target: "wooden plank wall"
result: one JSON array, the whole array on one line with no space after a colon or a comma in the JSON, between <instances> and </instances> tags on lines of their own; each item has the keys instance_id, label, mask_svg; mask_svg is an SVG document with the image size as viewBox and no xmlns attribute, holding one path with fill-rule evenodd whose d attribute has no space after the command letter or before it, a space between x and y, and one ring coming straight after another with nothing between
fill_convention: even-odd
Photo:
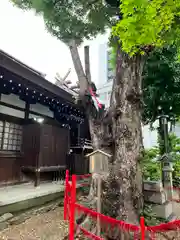
<instances>
[{"instance_id":1,"label":"wooden plank wall","mask_svg":"<svg viewBox=\"0 0 180 240\"><path fill-rule=\"evenodd\" d=\"M0 185L4 183L4 182L8 182L11 183L20 181L21 174L20 173L20 168L22 159L21 156L11 155L0 153Z\"/></svg>"},{"instance_id":2,"label":"wooden plank wall","mask_svg":"<svg viewBox=\"0 0 180 240\"><path fill-rule=\"evenodd\" d=\"M40 162L40 166L65 166L66 164L66 157L69 150L69 130L54 126L49 125L45 125L42 129L41 138L41 144L40 155L41 153Z\"/></svg>"}]
</instances>

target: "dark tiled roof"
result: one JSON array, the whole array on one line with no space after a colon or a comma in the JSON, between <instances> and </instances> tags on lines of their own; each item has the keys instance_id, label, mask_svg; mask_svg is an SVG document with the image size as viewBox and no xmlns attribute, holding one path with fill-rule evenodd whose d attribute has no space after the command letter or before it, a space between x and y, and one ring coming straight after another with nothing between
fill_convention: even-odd
<instances>
[{"instance_id":1,"label":"dark tiled roof","mask_svg":"<svg viewBox=\"0 0 180 240\"><path fill-rule=\"evenodd\" d=\"M32 68L25 64L20 61L2 50L0 50L0 67L2 67L9 71L14 73L14 74L18 75L23 78L28 80L28 81L33 83L46 90L54 94L63 98L69 102L74 102L73 98L74 92L66 86L62 85L61 86L57 86L51 82L46 79L46 75Z\"/></svg>"}]
</instances>

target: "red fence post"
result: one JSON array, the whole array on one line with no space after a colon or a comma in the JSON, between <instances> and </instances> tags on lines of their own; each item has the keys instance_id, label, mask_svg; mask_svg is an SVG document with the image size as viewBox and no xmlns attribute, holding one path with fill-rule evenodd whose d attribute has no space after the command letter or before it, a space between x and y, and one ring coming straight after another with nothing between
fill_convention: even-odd
<instances>
[{"instance_id":1,"label":"red fence post","mask_svg":"<svg viewBox=\"0 0 180 240\"><path fill-rule=\"evenodd\" d=\"M141 240L145 240L145 222L144 217L141 217L140 220L140 224L141 236Z\"/></svg>"},{"instance_id":2,"label":"red fence post","mask_svg":"<svg viewBox=\"0 0 180 240\"><path fill-rule=\"evenodd\" d=\"M72 180L71 193L70 208L70 215L69 230L69 240L74 240L74 236L75 222L75 211L76 195L76 175L72 175Z\"/></svg>"},{"instance_id":3,"label":"red fence post","mask_svg":"<svg viewBox=\"0 0 180 240\"><path fill-rule=\"evenodd\" d=\"M64 197L64 220L67 220L68 204L68 189L69 175L69 170L66 170L65 182Z\"/></svg>"}]
</instances>

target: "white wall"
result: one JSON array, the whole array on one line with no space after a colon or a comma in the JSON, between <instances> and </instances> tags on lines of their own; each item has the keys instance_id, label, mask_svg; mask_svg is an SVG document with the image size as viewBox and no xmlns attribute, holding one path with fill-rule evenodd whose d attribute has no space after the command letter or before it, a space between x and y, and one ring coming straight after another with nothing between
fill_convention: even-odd
<instances>
[{"instance_id":1,"label":"white wall","mask_svg":"<svg viewBox=\"0 0 180 240\"><path fill-rule=\"evenodd\" d=\"M15 109L0 105L0 113L1 113L12 116L20 118L24 118L24 111L20 111Z\"/></svg>"},{"instance_id":2,"label":"white wall","mask_svg":"<svg viewBox=\"0 0 180 240\"><path fill-rule=\"evenodd\" d=\"M98 72L98 79L96 83L98 89L97 91L99 95L100 100L103 101L106 107L109 107L109 102L111 94L112 89L112 85L113 81L112 82L113 77L109 79L107 75L112 76L113 74L111 70L109 73L109 68L111 67L109 62L108 62L110 59L108 43L106 41L106 43L99 45L98 58L98 66L97 64Z\"/></svg>"},{"instance_id":3,"label":"white wall","mask_svg":"<svg viewBox=\"0 0 180 240\"><path fill-rule=\"evenodd\" d=\"M180 138L180 123L177 123L174 129L173 130L173 131L177 136L178 137Z\"/></svg>"},{"instance_id":4,"label":"white wall","mask_svg":"<svg viewBox=\"0 0 180 240\"><path fill-rule=\"evenodd\" d=\"M30 113L29 115L29 119L34 119L40 117L37 113L37 115L33 114Z\"/></svg>"},{"instance_id":5,"label":"white wall","mask_svg":"<svg viewBox=\"0 0 180 240\"><path fill-rule=\"evenodd\" d=\"M12 105L15 106L17 106L25 109L25 101L20 100L19 98L20 97L14 94L6 95L7 94L2 94L1 97L1 101Z\"/></svg>"},{"instance_id":6,"label":"white wall","mask_svg":"<svg viewBox=\"0 0 180 240\"><path fill-rule=\"evenodd\" d=\"M14 94L7 95L5 94L1 94L1 101L12 105L15 106L20 107L24 109L25 109L25 102L21 100L20 100L18 96ZM24 118L24 111L17 110L12 108L0 105L0 113L6 114L12 116L20 118Z\"/></svg>"},{"instance_id":7,"label":"white wall","mask_svg":"<svg viewBox=\"0 0 180 240\"><path fill-rule=\"evenodd\" d=\"M97 55L98 59L98 64L97 66L98 70L97 81L94 83L98 86L102 86L101 85L106 83L107 81L107 60L108 60L107 56L107 52L108 48L107 43L104 43L99 45L98 56Z\"/></svg>"},{"instance_id":8,"label":"white wall","mask_svg":"<svg viewBox=\"0 0 180 240\"><path fill-rule=\"evenodd\" d=\"M97 92L99 95L100 100L102 100L106 107L109 107L110 99L112 88L112 81L110 82L108 82L102 86L98 88Z\"/></svg>"},{"instance_id":9,"label":"white wall","mask_svg":"<svg viewBox=\"0 0 180 240\"><path fill-rule=\"evenodd\" d=\"M156 145L157 145L157 136L158 138L157 132L156 130L152 131L150 131L148 124L147 126L143 126L142 128L143 142L145 148L150 148Z\"/></svg>"},{"instance_id":10,"label":"white wall","mask_svg":"<svg viewBox=\"0 0 180 240\"><path fill-rule=\"evenodd\" d=\"M2 94L1 97L1 101L12 105L15 106L25 109L25 101L19 99L19 96L18 96L14 94L6 95L7 94ZM30 111L33 111L44 115L49 117L53 118L54 116L53 112L49 109L49 107L42 105L38 103L34 104L31 104L30 107ZM0 105L0 113L1 113L17 117L22 118L24 118L24 111L16 110L15 109ZM32 114L30 114L29 118L33 118L38 116L38 115L36 116Z\"/></svg>"},{"instance_id":11,"label":"white wall","mask_svg":"<svg viewBox=\"0 0 180 240\"><path fill-rule=\"evenodd\" d=\"M44 115L52 118L54 117L53 113L49 108L49 107L42 105L38 103L34 104L31 104L30 107L30 111L33 111Z\"/></svg>"},{"instance_id":12,"label":"white wall","mask_svg":"<svg viewBox=\"0 0 180 240\"><path fill-rule=\"evenodd\" d=\"M152 131L151 132L148 125L142 127L143 141L145 149L146 148L150 148L156 145L157 145L157 141L158 135L156 130ZM180 138L180 123L176 123L176 126L174 128L172 132L175 134L176 134L176 136ZM158 121L156 121L154 125L156 128L158 125Z\"/></svg>"}]
</instances>

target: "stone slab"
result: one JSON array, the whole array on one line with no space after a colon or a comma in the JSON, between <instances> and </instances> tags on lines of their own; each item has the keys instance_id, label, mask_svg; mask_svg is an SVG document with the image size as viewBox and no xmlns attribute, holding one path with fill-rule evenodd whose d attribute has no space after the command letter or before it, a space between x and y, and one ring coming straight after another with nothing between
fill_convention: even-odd
<instances>
[{"instance_id":1,"label":"stone slab","mask_svg":"<svg viewBox=\"0 0 180 240\"><path fill-rule=\"evenodd\" d=\"M49 203L63 197L64 193L62 192L58 192L60 193L49 194L45 196L33 198L32 199L28 199L24 201L19 201L15 203L6 205L4 206L0 206L0 214L3 214L7 212L15 213L36 207L41 206L47 203Z\"/></svg>"},{"instance_id":2,"label":"stone slab","mask_svg":"<svg viewBox=\"0 0 180 240\"><path fill-rule=\"evenodd\" d=\"M11 204L24 201L26 200L30 200L36 198L43 197L45 196L62 192L64 192L64 185L59 182L55 183L53 182L47 183L41 183L40 186L36 187L31 183L17 185L13 186L9 186L1 188L0 189L0 207Z\"/></svg>"},{"instance_id":3,"label":"stone slab","mask_svg":"<svg viewBox=\"0 0 180 240\"><path fill-rule=\"evenodd\" d=\"M6 213L1 216L0 217L0 223L8 220L12 218L13 218L13 214L9 213Z\"/></svg>"},{"instance_id":4,"label":"stone slab","mask_svg":"<svg viewBox=\"0 0 180 240\"><path fill-rule=\"evenodd\" d=\"M24 215L20 215L16 217L11 219L11 220L8 221L10 225L16 225L20 224L24 222L31 217L29 216Z\"/></svg>"},{"instance_id":5,"label":"stone slab","mask_svg":"<svg viewBox=\"0 0 180 240\"><path fill-rule=\"evenodd\" d=\"M147 202L151 203L162 204L166 202L167 200L167 195L165 191L158 192L156 191L148 191L144 190L144 200Z\"/></svg>"},{"instance_id":6,"label":"stone slab","mask_svg":"<svg viewBox=\"0 0 180 240\"><path fill-rule=\"evenodd\" d=\"M167 202L161 205L154 205L152 211L153 209L153 211L156 215L156 216L161 218L168 219L173 213L173 206L172 202Z\"/></svg>"},{"instance_id":7,"label":"stone slab","mask_svg":"<svg viewBox=\"0 0 180 240\"><path fill-rule=\"evenodd\" d=\"M163 191L163 187L162 182L152 181L143 181L143 189L147 191L152 191L159 192Z\"/></svg>"},{"instance_id":8,"label":"stone slab","mask_svg":"<svg viewBox=\"0 0 180 240\"><path fill-rule=\"evenodd\" d=\"M0 231L3 231L4 229L8 228L9 224L6 222L1 222L0 225Z\"/></svg>"}]
</instances>

